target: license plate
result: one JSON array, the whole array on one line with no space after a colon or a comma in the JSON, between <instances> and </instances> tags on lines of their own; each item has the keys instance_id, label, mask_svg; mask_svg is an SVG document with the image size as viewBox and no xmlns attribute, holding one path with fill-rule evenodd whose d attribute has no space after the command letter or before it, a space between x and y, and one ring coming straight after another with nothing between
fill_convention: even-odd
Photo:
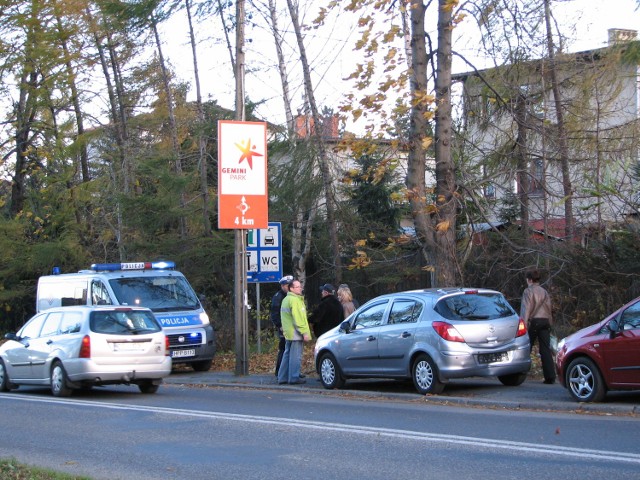
<instances>
[{"instance_id":1,"label":"license plate","mask_svg":"<svg viewBox=\"0 0 640 480\"><path fill-rule=\"evenodd\" d=\"M195 349L188 349L184 350L173 350L171 353L172 358L184 357L188 357L195 356Z\"/></svg>"},{"instance_id":2,"label":"license plate","mask_svg":"<svg viewBox=\"0 0 640 480\"><path fill-rule=\"evenodd\" d=\"M501 353L479 354L478 357L478 362L484 364L501 362L509 360L508 352L499 352Z\"/></svg>"},{"instance_id":3,"label":"license plate","mask_svg":"<svg viewBox=\"0 0 640 480\"><path fill-rule=\"evenodd\" d=\"M132 342L134 343L115 343L114 346L114 351L122 351L135 352L139 352L144 350L144 346L142 343L136 342Z\"/></svg>"}]
</instances>

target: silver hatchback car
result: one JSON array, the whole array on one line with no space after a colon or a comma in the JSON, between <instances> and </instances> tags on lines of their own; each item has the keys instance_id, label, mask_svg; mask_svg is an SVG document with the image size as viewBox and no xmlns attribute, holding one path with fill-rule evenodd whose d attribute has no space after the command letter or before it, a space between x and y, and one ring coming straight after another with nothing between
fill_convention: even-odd
<instances>
[{"instance_id":1,"label":"silver hatchback car","mask_svg":"<svg viewBox=\"0 0 640 480\"><path fill-rule=\"evenodd\" d=\"M496 376L504 385L516 386L524 382L531 365L529 338L523 321L501 293L487 289L442 288L418 290L382 295L364 304L338 326L318 338L315 347L315 366L324 388L342 388L346 379L374 377L383 378L412 379L416 390L422 394L437 394L442 392L446 383L451 379L478 376Z\"/></svg>"},{"instance_id":2,"label":"silver hatchback car","mask_svg":"<svg viewBox=\"0 0 640 480\"><path fill-rule=\"evenodd\" d=\"M172 361L169 355L169 342L162 328L150 310L145 308L79 306L50 309L33 317L16 333L5 334L6 341L0 347L0 391L7 391L22 385L36 385L49 386L54 396L69 396L74 389L87 389L97 385L122 384L136 384L142 393L155 393L164 378L171 373Z\"/></svg>"}]
</instances>

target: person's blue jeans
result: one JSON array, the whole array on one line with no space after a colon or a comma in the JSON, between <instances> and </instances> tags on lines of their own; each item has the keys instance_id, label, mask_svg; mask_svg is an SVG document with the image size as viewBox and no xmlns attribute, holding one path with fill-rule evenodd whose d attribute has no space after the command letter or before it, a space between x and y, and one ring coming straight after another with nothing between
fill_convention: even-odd
<instances>
[{"instance_id":1,"label":"person's blue jeans","mask_svg":"<svg viewBox=\"0 0 640 480\"><path fill-rule=\"evenodd\" d=\"M278 351L277 358L275 366L275 376L278 377L279 369L282 361L282 357L283 357L286 344L286 341L280 329L277 329L277 334L279 339L278 344Z\"/></svg>"},{"instance_id":2,"label":"person's blue jeans","mask_svg":"<svg viewBox=\"0 0 640 480\"><path fill-rule=\"evenodd\" d=\"M297 383L300 379L300 374L303 349L303 340L286 340L284 352L278 373L278 383Z\"/></svg>"}]
</instances>

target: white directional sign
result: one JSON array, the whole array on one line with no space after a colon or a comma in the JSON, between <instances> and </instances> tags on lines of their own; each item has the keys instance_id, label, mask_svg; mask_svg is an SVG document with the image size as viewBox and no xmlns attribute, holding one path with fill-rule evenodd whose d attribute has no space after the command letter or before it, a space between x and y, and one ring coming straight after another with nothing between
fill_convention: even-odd
<instances>
[{"instance_id":1,"label":"white directional sign","mask_svg":"<svg viewBox=\"0 0 640 480\"><path fill-rule=\"evenodd\" d=\"M267 161L266 122L218 121L218 227L222 229L236 229L263 228L268 225Z\"/></svg>"}]
</instances>

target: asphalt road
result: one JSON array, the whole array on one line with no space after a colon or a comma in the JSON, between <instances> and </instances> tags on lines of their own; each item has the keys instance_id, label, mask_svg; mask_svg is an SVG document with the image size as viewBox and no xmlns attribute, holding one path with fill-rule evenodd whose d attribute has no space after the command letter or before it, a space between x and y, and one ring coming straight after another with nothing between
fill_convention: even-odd
<instances>
[{"instance_id":1,"label":"asphalt road","mask_svg":"<svg viewBox=\"0 0 640 480\"><path fill-rule=\"evenodd\" d=\"M601 404L586 405L576 404L562 387L531 380L518 387L506 387L494 379L470 379L452 382L441 396L420 396L408 382L380 381L348 382L344 390L326 390L311 376L305 385L279 386L271 375L238 376L225 372L189 373L173 373L155 395L142 395L134 385L98 388L63 399L52 397L48 389L20 387L17 391L0 394L3 434L0 438L0 458L13 457L22 462L101 480L135 480L288 479L295 477L318 479L452 478L458 480L482 478L520 479L535 476L540 479L575 478L594 480L602 478L636 479L640 463L637 441L639 392L610 396Z\"/></svg>"},{"instance_id":2,"label":"asphalt road","mask_svg":"<svg viewBox=\"0 0 640 480\"><path fill-rule=\"evenodd\" d=\"M355 382L343 391L325 391L313 377L303 386L276 386L269 377L210 374L173 374L154 396L141 394L135 386L113 386L78 393L69 398L54 398L46 388L24 388L0 394L3 434L0 438L0 457L13 456L20 461L100 480L193 480L232 479L253 480L302 478L306 480L346 479L447 478L458 480L485 478L518 479L534 477L539 479L578 478L590 480L605 478L636 479L640 461L637 443L638 419L636 415L582 414L528 410L495 398L491 392L510 390L523 393L544 387L536 382L513 389L489 380L452 385L448 394L428 398L416 394L410 385L394 382ZM483 402L481 408L452 404L464 394ZM565 394L558 385L546 386L542 392ZM434 402L450 402L445 407Z\"/></svg>"}]
</instances>

